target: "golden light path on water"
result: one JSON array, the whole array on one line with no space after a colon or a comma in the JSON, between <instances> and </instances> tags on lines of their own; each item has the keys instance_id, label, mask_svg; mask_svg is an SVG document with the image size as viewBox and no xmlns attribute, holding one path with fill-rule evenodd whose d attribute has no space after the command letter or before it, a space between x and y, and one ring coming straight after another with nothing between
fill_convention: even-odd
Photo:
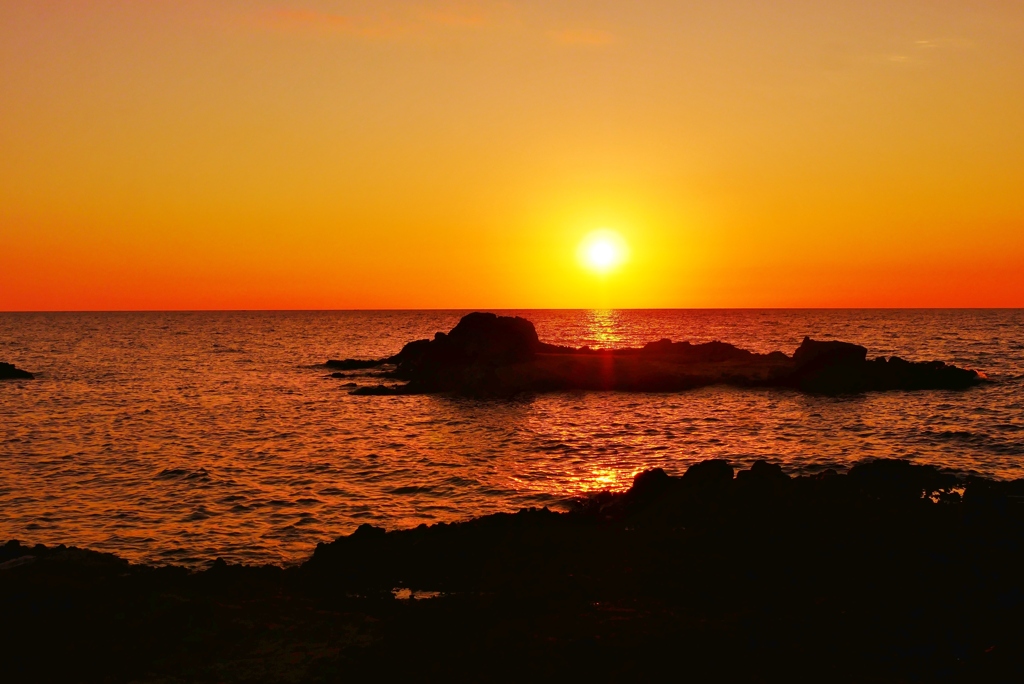
<instances>
[{"instance_id":1,"label":"golden light path on water","mask_svg":"<svg viewBox=\"0 0 1024 684\"><path fill-rule=\"evenodd\" d=\"M872 356L897 354L914 359L940 359L985 371L994 383L968 392L881 393L840 398L818 397L789 391L712 388L677 394L565 392L486 401L446 396L354 397L352 386L381 382L370 370L335 379L322 364L328 358L376 358L396 353L405 342L452 328L466 311L86 314L0 314L0 358L39 374L36 380L0 383L0 539L77 544L153 562L202 563L217 557L253 563L299 561L316 545L368 522L392 529L532 506L564 507L569 499L591 491L626 488L638 471L657 466L678 474L700 459L727 458L739 468L765 457L795 474L843 468L864 457L899 457L1002 478L1022 477L1024 449L1024 311L607 311L514 311L534 321L543 340L558 344L598 347L638 346L663 337L698 342L721 339L755 351L794 350L804 335L860 342Z\"/></svg>"},{"instance_id":2,"label":"golden light path on water","mask_svg":"<svg viewBox=\"0 0 1024 684\"><path fill-rule=\"evenodd\" d=\"M604 348L613 348L623 346L624 337L619 329L620 321L619 313L614 310L594 310L589 313L589 326L588 335L598 343L592 346Z\"/></svg>"},{"instance_id":3,"label":"golden light path on water","mask_svg":"<svg viewBox=\"0 0 1024 684\"><path fill-rule=\"evenodd\" d=\"M599 467L592 470L575 472L560 483L557 492L567 498L587 493L628 488L633 478L642 469ZM620 328L622 321L619 311L604 309L585 312L583 319L586 330L586 339L594 341L589 345L593 348L613 348L623 346L624 336ZM532 483L522 482L512 475L511 479L527 490L532 488ZM567 430L562 436L567 441L573 439Z\"/></svg>"},{"instance_id":4,"label":"golden light path on water","mask_svg":"<svg viewBox=\"0 0 1024 684\"><path fill-rule=\"evenodd\" d=\"M592 470L574 473L561 483L557 491L567 498L587 493L628 488L633 478L641 469L630 470L629 468L600 467ZM585 312L583 320L586 327L586 338L593 341L589 346L593 348L614 348L624 346L625 336L621 328L623 323L621 312L611 309L599 309ZM522 483L528 489L532 487L529 483ZM570 439L570 435L566 433L565 438ZM513 482L518 480L513 476Z\"/></svg>"}]
</instances>

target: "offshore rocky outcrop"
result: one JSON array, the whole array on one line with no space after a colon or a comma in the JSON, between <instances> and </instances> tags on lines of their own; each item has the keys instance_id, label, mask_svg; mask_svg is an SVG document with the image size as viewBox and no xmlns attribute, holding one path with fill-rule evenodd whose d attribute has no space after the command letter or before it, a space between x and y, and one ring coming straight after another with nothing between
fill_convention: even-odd
<instances>
[{"instance_id":1,"label":"offshore rocky outcrop","mask_svg":"<svg viewBox=\"0 0 1024 684\"><path fill-rule=\"evenodd\" d=\"M0 380L17 379L33 379L34 375L31 373L18 368L12 364L3 362L0 362Z\"/></svg>"},{"instance_id":2,"label":"offshore rocky outcrop","mask_svg":"<svg viewBox=\"0 0 1024 684\"><path fill-rule=\"evenodd\" d=\"M229 565L220 560L204 571L130 564L115 556L72 548L27 546L12 542L0 547L0 606L8 629L0 644L3 681L282 682L309 681L646 681L674 671L696 681L1017 682L1024 666L1024 480L1001 482L958 475L900 460L857 463L848 473L793 477L763 460L737 473L729 462L717 460L694 464L679 478L656 469L639 474L628 491L583 497L566 513L534 508L462 522L390 531L368 525L319 547L303 565L289 568ZM427 600L396 600L396 596L435 596Z\"/></svg>"},{"instance_id":3,"label":"offshore rocky outcrop","mask_svg":"<svg viewBox=\"0 0 1024 684\"><path fill-rule=\"evenodd\" d=\"M450 392L474 395L508 395L517 393L571 390L605 390L658 392L680 391L717 384L745 387L789 387L808 392L834 394L887 390L964 389L982 381L980 373L936 361L912 362L898 357L867 359L867 348L846 342L805 340L791 357L779 351L761 355L718 341L696 345L664 339L631 349L598 350L557 346L541 342L532 323L520 317L504 317L486 313L473 313L464 317L448 334L438 332L433 339L410 342L396 355L387 359L328 361L328 367L339 369L391 368L387 377L405 381L405 385L361 387L355 394L408 394Z\"/></svg>"}]
</instances>

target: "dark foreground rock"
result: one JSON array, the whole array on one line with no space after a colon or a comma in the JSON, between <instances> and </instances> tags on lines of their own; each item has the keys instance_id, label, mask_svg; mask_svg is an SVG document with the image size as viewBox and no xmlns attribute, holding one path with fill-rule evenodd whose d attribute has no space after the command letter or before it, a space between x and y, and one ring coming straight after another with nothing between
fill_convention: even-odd
<instances>
[{"instance_id":1,"label":"dark foreground rock","mask_svg":"<svg viewBox=\"0 0 1024 684\"><path fill-rule=\"evenodd\" d=\"M837 394L884 390L964 389L983 380L977 372L936 361L912 362L895 357L867 360L867 349L851 343L806 339L791 357L781 352L760 355L719 341L702 344L678 343L665 339L632 349L600 350L567 348L541 342L532 323L524 319L475 312L464 317L448 334L438 332L433 339L410 342L396 355L387 359L330 361L331 368L349 369L391 366L390 378L406 381L406 385L362 387L355 394L405 394L451 392L474 395L508 395L516 393L573 390L606 390L659 392L681 391L716 384L750 387L788 387L814 393Z\"/></svg>"},{"instance_id":2,"label":"dark foreground rock","mask_svg":"<svg viewBox=\"0 0 1024 684\"><path fill-rule=\"evenodd\" d=\"M0 362L0 380L13 379L33 379L34 375L27 371L22 370L10 363Z\"/></svg>"},{"instance_id":3,"label":"dark foreground rock","mask_svg":"<svg viewBox=\"0 0 1024 684\"><path fill-rule=\"evenodd\" d=\"M581 499L568 514L536 509L390 533L368 525L330 544L321 544L303 566L290 568L230 566L219 562L204 572L130 565L115 557L71 548L26 547L12 542L0 549L0 613L7 628L0 655L5 681L463 681L646 681L665 678L696 681L960 682L1021 681L1024 668L1024 483L958 478L899 460L856 465L849 473L790 478L777 466L762 462L738 474L723 460L694 465L680 478L655 469L638 475L630 491ZM396 600L396 587L416 596L435 595L428 600Z\"/></svg>"}]
</instances>

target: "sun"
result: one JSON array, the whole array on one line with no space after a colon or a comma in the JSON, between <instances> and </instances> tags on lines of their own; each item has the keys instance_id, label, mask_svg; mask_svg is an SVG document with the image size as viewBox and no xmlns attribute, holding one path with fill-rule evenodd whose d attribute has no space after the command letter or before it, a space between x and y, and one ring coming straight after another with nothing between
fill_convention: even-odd
<instances>
[{"instance_id":1,"label":"sun","mask_svg":"<svg viewBox=\"0 0 1024 684\"><path fill-rule=\"evenodd\" d=\"M618 233L607 229L602 229L588 234L579 247L579 257L583 266L599 274L607 274L619 267L627 259L628 251L626 243Z\"/></svg>"}]
</instances>

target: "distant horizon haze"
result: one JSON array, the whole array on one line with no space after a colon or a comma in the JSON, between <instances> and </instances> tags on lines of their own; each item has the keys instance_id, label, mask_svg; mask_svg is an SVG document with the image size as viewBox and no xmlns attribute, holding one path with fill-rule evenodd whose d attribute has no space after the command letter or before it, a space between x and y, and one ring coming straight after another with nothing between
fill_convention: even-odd
<instances>
[{"instance_id":1,"label":"distant horizon haze","mask_svg":"<svg viewBox=\"0 0 1024 684\"><path fill-rule=\"evenodd\" d=\"M0 170L0 311L167 310L348 310L516 308L872 308L1023 307L1024 296L1024 2L936 0L720 0L716 2L523 0L9 0L0 4ZM590 234L621 235L624 258L612 269L586 268L577 255Z\"/></svg>"}]
</instances>

